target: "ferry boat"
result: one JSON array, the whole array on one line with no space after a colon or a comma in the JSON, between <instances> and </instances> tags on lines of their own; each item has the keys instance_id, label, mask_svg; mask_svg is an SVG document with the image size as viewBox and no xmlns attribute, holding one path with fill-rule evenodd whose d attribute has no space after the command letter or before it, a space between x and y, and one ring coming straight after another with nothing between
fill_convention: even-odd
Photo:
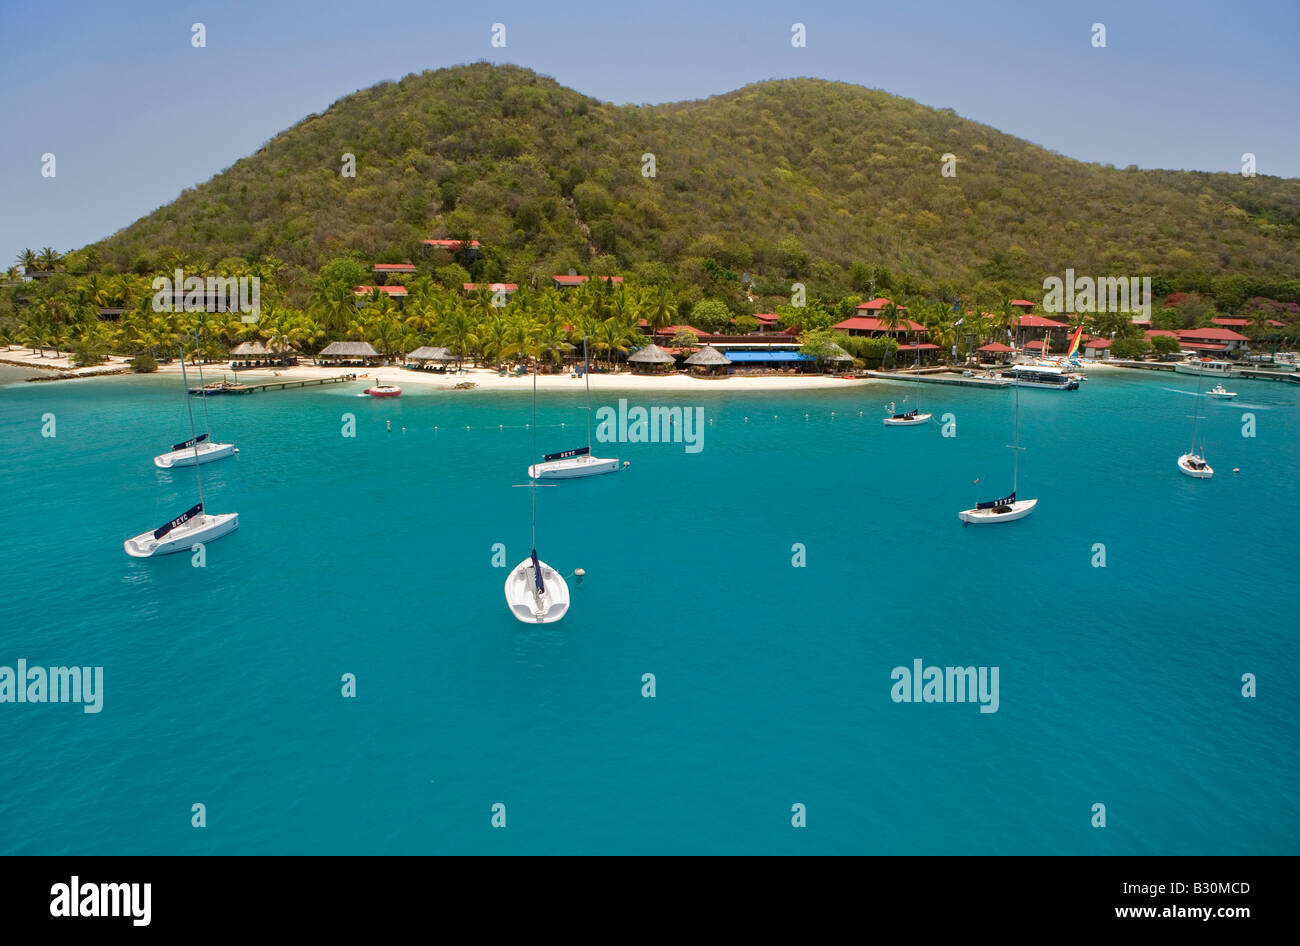
<instances>
[{"instance_id":1,"label":"ferry boat","mask_svg":"<svg viewBox=\"0 0 1300 946\"><path fill-rule=\"evenodd\" d=\"M1012 385L1063 390L1077 390L1080 385L1078 378L1060 368L1036 365L1015 365L1001 372L1001 377L1009 380Z\"/></svg>"},{"instance_id":2,"label":"ferry boat","mask_svg":"<svg viewBox=\"0 0 1300 946\"><path fill-rule=\"evenodd\" d=\"M1223 361L1203 360L1205 361L1193 359L1185 362L1178 362L1173 366L1176 373L1210 376L1225 378L1240 377L1239 373L1232 363Z\"/></svg>"}]
</instances>

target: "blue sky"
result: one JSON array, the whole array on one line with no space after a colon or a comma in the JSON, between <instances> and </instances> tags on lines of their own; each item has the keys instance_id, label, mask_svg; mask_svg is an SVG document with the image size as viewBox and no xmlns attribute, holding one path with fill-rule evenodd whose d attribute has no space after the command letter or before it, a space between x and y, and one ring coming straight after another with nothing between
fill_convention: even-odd
<instances>
[{"instance_id":1,"label":"blue sky","mask_svg":"<svg viewBox=\"0 0 1300 946\"><path fill-rule=\"evenodd\" d=\"M879 88L976 120L1077 159L1110 164L1239 172L1243 152L1255 153L1260 173L1300 178L1300 70L1296 67L1300 17L1298 0L1259 0L1249 3L1009 0L879 3L862 0L715 2L396 3L389 0L224 2L25 3L0 0L0 71L7 113L0 139L0 269L24 247L71 249L108 235L253 152L276 133L359 88L414 72L484 59L522 64L602 101L652 103L705 97L765 79L809 75ZM506 24L506 49L490 46L492 23ZM191 23L205 23L207 47L191 47ZM806 24L807 47L791 46L791 24ZM1093 48L1091 25L1105 23L1107 48ZM41 178L41 157L55 154L57 177Z\"/></svg>"}]
</instances>

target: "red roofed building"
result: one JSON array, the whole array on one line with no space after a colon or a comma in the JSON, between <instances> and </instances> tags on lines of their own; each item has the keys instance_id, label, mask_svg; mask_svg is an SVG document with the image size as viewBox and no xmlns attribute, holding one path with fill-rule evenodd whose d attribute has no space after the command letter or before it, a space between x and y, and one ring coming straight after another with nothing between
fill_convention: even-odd
<instances>
[{"instance_id":1,"label":"red roofed building","mask_svg":"<svg viewBox=\"0 0 1300 946\"><path fill-rule=\"evenodd\" d=\"M516 292L518 288L518 284L495 283L487 284L463 283L463 293L468 294L476 292L480 287L485 288L493 293L500 292L505 293L507 297Z\"/></svg>"},{"instance_id":2,"label":"red roofed building","mask_svg":"<svg viewBox=\"0 0 1300 946\"><path fill-rule=\"evenodd\" d=\"M1109 350L1112 344L1112 340L1108 338L1095 338L1088 341L1084 346L1084 357L1087 359L1099 360L1109 358L1110 354Z\"/></svg>"},{"instance_id":3,"label":"red roofed building","mask_svg":"<svg viewBox=\"0 0 1300 946\"><path fill-rule=\"evenodd\" d=\"M557 289L569 288L581 285L589 281L589 277L584 275L553 275L553 287Z\"/></svg>"},{"instance_id":4,"label":"red roofed building","mask_svg":"<svg viewBox=\"0 0 1300 946\"><path fill-rule=\"evenodd\" d=\"M1033 310L1035 304L1032 301L1020 299L1010 300L1010 305L1022 310L1027 314Z\"/></svg>"},{"instance_id":5,"label":"red roofed building","mask_svg":"<svg viewBox=\"0 0 1300 946\"><path fill-rule=\"evenodd\" d=\"M884 335L901 336L910 333L924 334L926 330L924 326L909 319L903 318L897 326L890 328L885 326L880 318L867 316L853 316L838 323L833 326L836 330L842 331L851 336L872 336L876 337Z\"/></svg>"},{"instance_id":6,"label":"red roofed building","mask_svg":"<svg viewBox=\"0 0 1300 946\"><path fill-rule=\"evenodd\" d=\"M980 347L975 350L985 356L980 360L1004 363L1008 361L1013 349L1006 345L998 342L993 342Z\"/></svg>"},{"instance_id":7,"label":"red roofed building","mask_svg":"<svg viewBox=\"0 0 1300 946\"><path fill-rule=\"evenodd\" d=\"M359 286L354 286L354 294L359 297L369 296L374 290L397 300L404 299L408 293L406 286L395 285L391 286L383 285L373 286L361 285Z\"/></svg>"},{"instance_id":8,"label":"red roofed building","mask_svg":"<svg viewBox=\"0 0 1300 946\"><path fill-rule=\"evenodd\" d=\"M859 304L856 308L859 310L865 310L871 312L876 312L884 309L893 304L892 301L884 297L878 297L867 302ZM901 311L906 311L906 307L902 306L896 306Z\"/></svg>"},{"instance_id":9,"label":"red roofed building","mask_svg":"<svg viewBox=\"0 0 1300 946\"><path fill-rule=\"evenodd\" d=\"M703 337L709 334L699 329L689 325L669 325L657 330L655 335L666 336L670 338L680 331L690 332L694 334L698 337Z\"/></svg>"},{"instance_id":10,"label":"red roofed building","mask_svg":"<svg viewBox=\"0 0 1300 946\"><path fill-rule=\"evenodd\" d=\"M1214 327L1179 330L1176 334L1183 346L1195 350L1216 350L1231 354L1245 352L1248 348L1249 338L1229 328ZM1218 346L1217 348L1205 348L1211 345Z\"/></svg>"},{"instance_id":11,"label":"red roofed building","mask_svg":"<svg viewBox=\"0 0 1300 946\"><path fill-rule=\"evenodd\" d=\"M1049 341L1049 351L1051 342L1065 341L1069 328L1067 324L1033 314L1021 314L1016 321L1016 336L1018 344L1022 347L1040 346L1045 338Z\"/></svg>"},{"instance_id":12,"label":"red roofed building","mask_svg":"<svg viewBox=\"0 0 1300 946\"><path fill-rule=\"evenodd\" d=\"M421 242L427 249L437 249L445 251L449 256L461 250L465 241L452 239L428 239ZM478 240L470 240L465 254L471 259L477 258L479 254L480 244Z\"/></svg>"}]
</instances>

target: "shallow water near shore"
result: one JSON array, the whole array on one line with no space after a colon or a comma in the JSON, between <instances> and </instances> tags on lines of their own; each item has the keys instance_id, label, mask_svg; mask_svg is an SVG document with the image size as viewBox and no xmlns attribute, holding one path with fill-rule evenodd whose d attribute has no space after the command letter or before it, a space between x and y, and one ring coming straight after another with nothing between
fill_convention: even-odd
<instances>
[{"instance_id":1,"label":"shallow water near shore","mask_svg":"<svg viewBox=\"0 0 1300 946\"><path fill-rule=\"evenodd\" d=\"M1078 392L1022 391L1020 496L1040 499L1033 516L1011 525L962 527L957 511L1011 490L1013 392L883 382L837 391L627 395L629 405L702 407L703 450L689 454L681 443L596 444L595 453L631 462L623 472L538 489L538 553L571 580L572 608L561 624L533 629L508 615L494 545L513 566L530 548L526 467L534 456L527 394L415 390L387 402L357 397L363 383L208 399L213 439L237 443L239 456L201 467L208 511L240 513L240 530L209 545L202 569L187 554L133 561L121 541L180 514L197 500L194 470L156 471L150 458L190 436L184 400L174 379L131 377L0 388L0 484L8 527L0 535L0 666L103 666L103 711L88 715L77 705L0 703L0 851L7 853L770 853L1227 854L1300 852L1300 702L1293 561L1300 506L1300 386L1234 379L1241 405L1194 398L1195 377L1098 372ZM969 703L893 703L891 670L923 664L1000 668L997 712ZM578 392L546 395L539 406L537 454L585 444L585 403ZM1177 473L1196 409L1214 479L1200 482ZM917 403L937 419L925 428L884 428L882 405ZM206 805L207 828L191 828L192 804ZM1257 676L1258 698L1241 697L1244 673ZM806 805L807 828L791 828L792 805ZM343 674L356 674L356 698L342 698ZM1106 805L1107 827L1090 826L1095 803ZM495 803L506 805L506 829L491 827ZM951 412L957 436L943 437L938 419ZM655 674L655 698L642 697L645 673Z\"/></svg>"}]
</instances>

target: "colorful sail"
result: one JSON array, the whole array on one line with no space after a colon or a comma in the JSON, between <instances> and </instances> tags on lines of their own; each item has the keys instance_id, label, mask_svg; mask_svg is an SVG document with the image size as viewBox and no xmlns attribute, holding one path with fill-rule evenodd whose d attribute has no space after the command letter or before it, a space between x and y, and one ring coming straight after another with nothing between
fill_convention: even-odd
<instances>
[{"instance_id":1,"label":"colorful sail","mask_svg":"<svg viewBox=\"0 0 1300 946\"><path fill-rule=\"evenodd\" d=\"M1077 328L1073 338L1071 342L1067 357L1072 358L1076 355L1081 338L1083 325L1081 323Z\"/></svg>"}]
</instances>

